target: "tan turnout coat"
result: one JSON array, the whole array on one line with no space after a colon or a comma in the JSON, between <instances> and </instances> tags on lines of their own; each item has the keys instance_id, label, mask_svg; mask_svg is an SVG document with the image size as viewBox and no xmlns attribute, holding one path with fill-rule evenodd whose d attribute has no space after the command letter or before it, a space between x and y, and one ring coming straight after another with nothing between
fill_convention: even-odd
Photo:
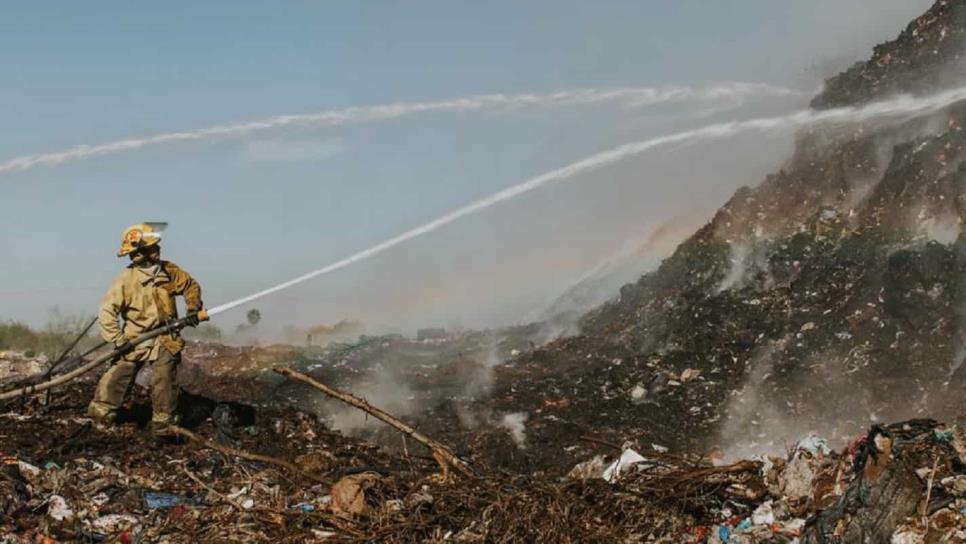
<instances>
[{"instance_id":1,"label":"tan turnout coat","mask_svg":"<svg viewBox=\"0 0 966 544\"><path fill-rule=\"evenodd\" d=\"M175 296L183 296L188 313L202 310L201 287L189 274L173 263L162 260L158 267L145 269L130 265L117 276L102 301L98 316L103 339L118 345L141 334L178 318ZM131 361L155 361L162 346L173 354L179 353L185 342L176 332L139 344L124 359Z\"/></svg>"}]
</instances>

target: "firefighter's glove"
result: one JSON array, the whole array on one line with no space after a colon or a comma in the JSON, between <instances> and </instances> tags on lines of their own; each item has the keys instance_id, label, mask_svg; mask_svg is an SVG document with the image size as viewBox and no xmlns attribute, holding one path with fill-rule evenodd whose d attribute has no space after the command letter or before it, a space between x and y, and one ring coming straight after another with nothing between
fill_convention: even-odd
<instances>
[{"instance_id":1,"label":"firefighter's glove","mask_svg":"<svg viewBox=\"0 0 966 544\"><path fill-rule=\"evenodd\" d=\"M186 326L197 327L201 321L198 312L192 312L187 315L184 322L185 322Z\"/></svg>"}]
</instances>

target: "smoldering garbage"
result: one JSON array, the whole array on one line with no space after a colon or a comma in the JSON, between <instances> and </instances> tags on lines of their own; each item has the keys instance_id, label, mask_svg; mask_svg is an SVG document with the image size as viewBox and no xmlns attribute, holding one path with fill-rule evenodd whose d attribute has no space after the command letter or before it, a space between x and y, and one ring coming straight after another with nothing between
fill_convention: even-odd
<instances>
[{"instance_id":1,"label":"smoldering garbage","mask_svg":"<svg viewBox=\"0 0 966 544\"><path fill-rule=\"evenodd\" d=\"M815 437L806 437L784 456L767 456L718 464L703 456L645 447L604 454L561 478L545 478L494 471L480 478L442 483L433 478L439 467L420 451L390 453L371 444L331 432L321 420L294 410L263 410L255 422L237 421L238 431L253 425L258 433L236 432L241 449L290 461L309 478L273 465L227 455L199 444L152 436L133 423L107 428L88 420L69 400L89 392L90 384L76 384L52 406L29 414L4 413L3 468L0 478L0 528L5 542L70 541L192 542L221 540L410 542L447 539L459 542L526 541L789 542L846 542L855 531L923 542L966 538L966 437L961 429L922 419L871 428L842 450L833 451ZM219 427L210 419L196 423L195 432L213 440Z\"/></svg>"}]
</instances>

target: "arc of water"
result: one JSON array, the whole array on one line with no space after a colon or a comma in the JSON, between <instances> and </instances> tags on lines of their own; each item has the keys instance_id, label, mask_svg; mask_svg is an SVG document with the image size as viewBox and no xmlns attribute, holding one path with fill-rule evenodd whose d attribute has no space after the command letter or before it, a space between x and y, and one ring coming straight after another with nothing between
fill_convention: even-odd
<instances>
[{"instance_id":1,"label":"arc of water","mask_svg":"<svg viewBox=\"0 0 966 544\"><path fill-rule=\"evenodd\" d=\"M378 105L343 108L305 114L283 115L255 121L227 124L138 138L132 138L97 144L86 144L60 151L16 157L0 162L0 174L26 170L45 165L49 166L140 149L145 147L182 142L195 142L242 137L256 132L298 126L335 126L385 121L411 115L448 112L465 112L501 108L528 107L553 107L610 102L622 102L633 108L672 102L688 102L692 101L740 103L748 97L793 96L805 94L800 91L762 83L726 82L703 88L675 86L667 87L633 87L606 89L579 89L540 94L492 94L476 95L435 102L401 102Z\"/></svg>"},{"instance_id":2,"label":"arc of water","mask_svg":"<svg viewBox=\"0 0 966 544\"><path fill-rule=\"evenodd\" d=\"M782 128L792 128L821 123L851 123L886 117L897 117L921 115L939 110L966 99L966 86L925 97L903 96L857 108L849 107L819 111L805 110L788 115L716 124L637 142L628 143L594 155L549 172L533 177L448 213L438 218L322 268L252 294L210 309L208 315L214 315L369 258L405 242L433 231L469 215L474 214L550 183L565 180L585 172L626 159L664 145L711 139L718 139L749 131L766 131Z\"/></svg>"}]
</instances>

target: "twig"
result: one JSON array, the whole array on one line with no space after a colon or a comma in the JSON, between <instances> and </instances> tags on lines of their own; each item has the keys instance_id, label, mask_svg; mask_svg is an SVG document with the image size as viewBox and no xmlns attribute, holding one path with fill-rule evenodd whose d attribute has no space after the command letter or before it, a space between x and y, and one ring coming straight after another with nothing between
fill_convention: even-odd
<instances>
[{"instance_id":1,"label":"twig","mask_svg":"<svg viewBox=\"0 0 966 544\"><path fill-rule=\"evenodd\" d=\"M189 478L213 495L227 502L240 511L245 511L245 508L239 503L233 499L217 491L206 484L183 465L180 465L182 469Z\"/></svg>"},{"instance_id":2,"label":"twig","mask_svg":"<svg viewBox=\"0 0 966 544\"><path fill-rule=\"evenodd\" d=\"M167 428L168 432L185 437L205 447L218 451L227 455L243 458L248 460L270 464L281 467L293 472L304 476L316 482L331 485L331 482L325 479L303 471L291 463L287 461L264 455L252 453L221 445L206 439L182 427L176 425L172 425Z\"/></svg>"},{"instance_id":3,"label":"twig","mask_svg":"<svg viewBox=\"0 0 966 544\"><path fill-rule=\"evenodd\" d=\"M405 434L402 435L402 440L404 455L412 473L416 473L415 466L414 464L408 448L407 438Z\"/></svg>"},{"instance_id":4,"label":"twig","mask_svg":"<svg viewBox=\"0 0 966 544\"><path fill-rule=\"evenodd\" d=\"M385 411L371 405L366 401L348 393L337 390L319 382L306 375L287 368L275 368L276 372L294 380L300 381L309 385L336 399L340 400L365 412L390 425L398 430L430 448L442 471L442 475L444 479L448 477L448 468L454 468L467 478L477 478L467 462L458 457L449 447L427 436Z\"/></svg>"},{"instance_id":5,"label":"twig","mask_svg":"<svg viewBox=\"0 0 966 544\"><path fill-rule=\"evenodd\" d=\"M938 455L934 458L934 463L928 480L927 489L927 493L923 504L921 513L922 517L923 526L928 528L928 505L931 499L931 493L933 488L935 475L937 470L939 459Z\"/></svg>"},{"instance_id":6,"label":"twig","mask_svg":"<svg viewBox=\"0 0 966 544\"><path fill-rule=\"evenodd\" d=\"M88 333L93 326L99 319L95 316L76 338L66 347L60 355L48 369L43 376L43 379L48 379L53 373L65 360L67 356L79 343Z\"/></svg>"}]
</instances>

